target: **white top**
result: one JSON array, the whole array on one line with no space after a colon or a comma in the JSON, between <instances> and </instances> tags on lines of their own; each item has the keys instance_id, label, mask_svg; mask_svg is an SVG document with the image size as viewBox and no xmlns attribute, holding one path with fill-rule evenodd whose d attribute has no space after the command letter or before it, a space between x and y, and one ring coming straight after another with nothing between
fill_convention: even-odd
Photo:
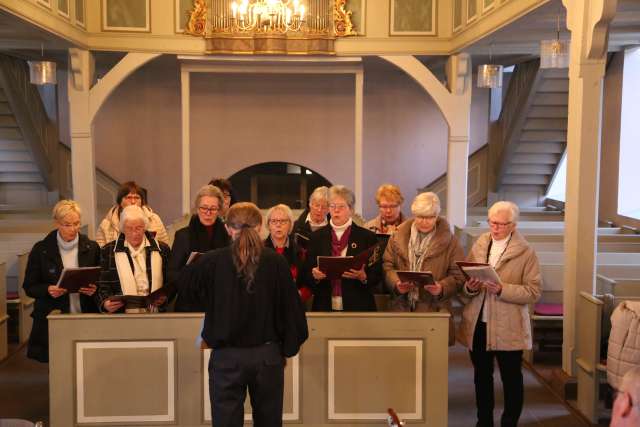
<instances>
[{"instance_id":1,"label":"white top","mask_svg":"<svg viewBox=\"0 0 640 427\"><path fill-rule=\"evenodd\" d=\"M79 235L76 235L75 239L68 242L63 240L59 233L57 233L57 241L60 254L62 260L63 268L78 268L78 251ZM82 312L79 293L72 293L69 295L70 303L70 313L80 313Z\"/></svg>"}]
</instances>

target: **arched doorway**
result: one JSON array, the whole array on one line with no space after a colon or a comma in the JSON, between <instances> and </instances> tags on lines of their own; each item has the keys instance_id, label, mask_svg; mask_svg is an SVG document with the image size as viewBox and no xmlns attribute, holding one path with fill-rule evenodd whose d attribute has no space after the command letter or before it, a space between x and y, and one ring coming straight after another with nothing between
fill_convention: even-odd
<instances>
[{"instance_id":1,"label":"arched doorway","mask_svg":"<svg viewBox=\"0 0 640 427\"><path fill-rule=\"evenodd\" d=\"M280 203L286 204L293 209L305 209L309 194L318 186L328 186L332 185L325 177L306 167L301 165L283 162L266 162L250 166L239 171L229 177L239 201L250 201L256 204L259 208L266 209Z\"/></svg>"}]
</instances>

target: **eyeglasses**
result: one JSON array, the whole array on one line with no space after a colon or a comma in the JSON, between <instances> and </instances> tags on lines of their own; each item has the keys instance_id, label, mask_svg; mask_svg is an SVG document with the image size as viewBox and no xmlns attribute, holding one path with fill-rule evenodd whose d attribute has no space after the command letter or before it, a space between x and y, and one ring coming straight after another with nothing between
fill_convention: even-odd
<instances>
[{"instance_id":1,"label":"eyeglasses","mask_svg":"<svg viewBox=\"0 0 640 427\"><path fill-rule=\"evenodd\" d=\"M145 231L145 227L143 226L125 226L124 229L127 233L141 233Z\"/></svg>"},{"instance_id":2,"label":"eyeglasses","mask_svg":"<svg viewBox=\"0 0 640 427\"><path fill-rule=\"evenodd\" d=\"M399 206L399 204L380 204L379 207L382 210L393 210L398 208Z\"/></svg>"},{"instance_id":3,"label":"eyeglasses","mask_svg":"<svg viewBox=\"0 0 640 427\"><path fill-rule=\"evenodd\" d=\"M134 195L130 194L126 196L125 195L124 199L131 200L140 200L142 199L140 195Z\"/></svg>"},{"instance_id":4,"label":"eyeglasses","mask_svg":"<svg viewBox=\"0 0 640 427\"><path fill-rule=\"evenodd\" d=\"M327 207L327 204L323 203L312 202L311 204L310 202L310 207L316 209L322 209Z\"/></svg>"},{"instance_id":5,"label":"eyeglasses","mask_svg":"<svg viewBox=\"0 0 640 427\"><path fill-rule=\"evenodd\" d=\"M68 228L80 228L81 224L80 222L70 223L63 222L59 223L61 227Z\"/></svg>"},{"instance_id":6,"label":"eyeglasses","mask_svg":"<svg viewBox=\"0 0 640 427\"><path fill-rule=\"evenodd\" d=\"M217 213L220 209L219 207L213 207L203 206L199 206L198 209L200 213L205 214Z\"/></svg>"},{"instance_id":7,"label":"eyeglasses","mask_svg":"<svg viewBox=\"0 0 640 427\"><path fill-rule=\"evenodd\" d=\"M416 220L425 221L432 221L436 219L438 217L434 215L430 216L424 216L418 215L417 217L416 215Z\"/></svg>"},{"instance_id":8,"label":"eyeglasses","mask_svg":"<svg viewBox=\"0 0 640 427\"><path fill-rule=\"evenodd\" d=\"M511 225L514 222L506 222L504 223L493 221L489 219L488 220L488 224L493 227L500 228L505 228Z\"/></svg>"},{"instance_id":9,"label":"eyeglasses","mask_svg":"<svg viewBox=\"0 0 640 427\"><path fill-rule=\"evenodd\" d=\"M229 198L229 199L231 198L231 194L228 192L223 192L223 196L225 199Z\"/></svg>"},{"instance_id":10,"label":"eyeglasses","mask_svg":"<svg viewBox=\"0 0 640 427\"><path fill-rule=\"evenodd\" d=\"M332 203L328 205L331 210L338 210L347 209L349 205L345 204L338 204Z\"/></svg>"},{"instance_id":11,"label":"eyeglasses","mask_svg":"<svg viewBox=\"0 0 640 427\"><path fill-rule=\"evenodd\" d=\"M270 219L269 222L269 224L274 225L285 225L291 222L290 221L289 219Z\"/></svg>"}]
</instances>

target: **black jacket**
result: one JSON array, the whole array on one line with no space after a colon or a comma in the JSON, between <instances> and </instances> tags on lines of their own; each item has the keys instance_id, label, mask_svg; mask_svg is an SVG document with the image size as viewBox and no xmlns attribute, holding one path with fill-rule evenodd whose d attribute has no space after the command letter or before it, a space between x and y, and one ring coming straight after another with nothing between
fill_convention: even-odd
<instances>
[{"instance_id":1,"label":"black jacket","mask_svg":"<svg viewBox=\"0 0 640 427\"><path fill-rule=\"evenodd\" d=\"M122 252L126 253L132 271L134 267L133 262L128 248L124 246L124 234L120 233L118 239L110 242L101 248L101 269L100 278L98 284L98 289L95 295L97 305L100 309L105 300L111 296L122 294L122 290L115 260L115 252ZM171 287L167 282L168 272L167 267L171 253L169 246L162 242L156 241L147 230L146 236L151 245L146 252L146 256L147 274L149 286L149 292L151 292L152 286L151 252L156 251L160 253L162 260L163 287L167 289L169 295L172 291Z\"/></svg>"},{"instance_id":2,"label":"black jacket","mask_svg":"<svg viewBox=\"0 0 640 427\"><path fill-rule=\"evenodd\" d=\"M304 271L306 283L310 285L314 295L312 311L332 311L331 305L332 299L332 290L330 281L325 279L317 283L311 273L312 268L317 267L317 256L331 256L331 226L328 225L312 233ZM353 279L342 279L343 311L376 311L376 307L372 289L381 280L381 265L379 251L375 251L365 269L367 276L367 284ZM378 243L376 234L353 223L347 248L346 256L354 256Z\"/></svg>"},{"instance_id":3,"label":"black jacket","mask_svg":"<svg viewBox=\"0 0 640 427\"><path fill-rule=\"evenodd\" d=\"M292 234L298 233L308 238L309 238L313 232L311 229L309 222L305 221L309 213L309 208L307 207L300 215L293 225ZM327 221L331 220L330 219L330 215L327 214Z\"/></svg>"},{"instance_id":4,"label":"black jacket","mask_svg":"<svg viewBox=\"0 0 640 427\"><path fill-rule=\"evenodd\" d=\"M204 253L214 249L224 247L229 245L229 236L221 219L218 217L213 225L213 232L210 239L205 227L200 221L197 215L193 215L190 220L188 226L181 229L176 232L168 266L169 282L174 290L178 293L175 305L175 311L184 312L196 311L199 312L204 310L202 304L188 305L180 293L182 285L179 281L179 277L181 272L184 268L191 252L200 252ZM173 294L169 297L173 298Z\"/></svg>"},{"instance_id":5,"label":"black jacket","mask_svg":"<svg viewBox=\"0 0 640 427\"><path fill-rule=\"evenodd\" d=\"M57 229L47 235L43 240L36 243L29 254L23 286L26 294L35 299L32 315L34 320L28 346L27 356L43 362L48 362L48 325L46 317L53 310L60 310L64 313L68 313L70 309L68 293L55 299L48 294L48 286L56 284L63 270L63 265L57 241ZM100 249L96 242L89 240L87 236L80 234L78 245L78 265L81 267L96 266L100 265ZM98 312L97 307L92 297L80 294L82 312Z\"/></svg>"},{"instance_id":6,"label":"black jacket","mask_svg":"<svg viewBox=\"0 0 640 427\"><path fill-rule=\"evenodd\" d=\"M308 336L307 324L302 305L285 259L268 248L264 248L261 254L252 287L249 291L245 282L239 277L233 261L230 246L209 252L182 272L184 287L182 291L188 301L203 299L205 311L204 327L202 333L203 340L213 349L229 347L254 347L270 342L280 343L283 356L290 357L295 355Z\"/></svg>"}]
</instances>

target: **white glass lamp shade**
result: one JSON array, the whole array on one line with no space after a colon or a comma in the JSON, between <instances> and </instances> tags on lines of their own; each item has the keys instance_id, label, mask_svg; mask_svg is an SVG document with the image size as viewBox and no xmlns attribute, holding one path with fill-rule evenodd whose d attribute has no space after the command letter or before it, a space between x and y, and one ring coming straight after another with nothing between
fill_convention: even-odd
<instances>
[{"instance_id":1,"label":"white glass lamp shade","mask_svg":"<svg viewBox=\"0 0 640 427\"><path fill-rule=\"evenodd\" d=\"M498 88L502 87L503 75L503 65L485 64L478 66L477 79L477 87L482 88Z\"/></svg>"},{"instance_id":2,"label":"white glass lamp shade","mask_svg":"<svg viewBox=\"0 0 640 427\"><path fill-rule=\"evenodd\" d=\"M55 84L57 83L56 72L56 63L49 61L28 61L29 68L30 72L30 82L36 85Z\"/></svg>"},{"instance_id":3,"label":"white glass lamp shade","mask_svg":"<svg viewBox=\"0 0 640 427\"><path fill-rule=\"evenodd\" d=\"M540 59L540 68L544 69L549 68L569 68L569 40L552 39L554 40L541 40Z\"/></svg>"}]
</instances>

